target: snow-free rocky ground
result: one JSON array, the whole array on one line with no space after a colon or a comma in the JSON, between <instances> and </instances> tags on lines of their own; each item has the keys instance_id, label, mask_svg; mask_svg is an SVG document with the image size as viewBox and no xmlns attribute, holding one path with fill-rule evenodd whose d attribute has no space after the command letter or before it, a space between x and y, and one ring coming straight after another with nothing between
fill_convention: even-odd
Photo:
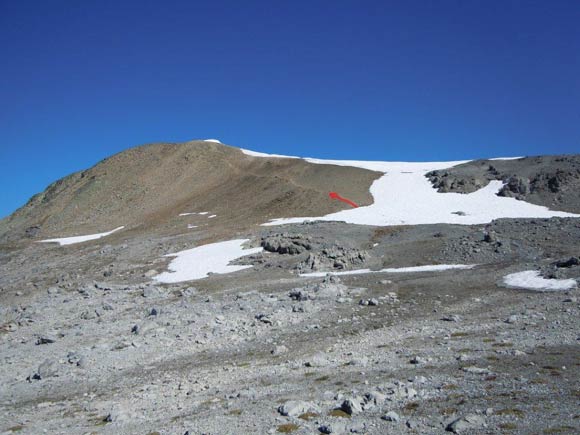
<instances>
[{"instance_id":1,"label":"snow-free rocky ground","mask_svg":"<svg viewBox=\"0 0 580 435\"><path fill-rule=\"evenodd\" d=\"M580 307L578 286L563 291L534 291L506 286L504 277L518 272L537 271L551 282L580 279L580 218L563 216L502 219L468 225L450 223L380 226L318 220L274 226L255 226L230 233L230 240L249 240L242 245L253 253L232 263L251 267L188 282L162 283L176 258L166 256L206 245L211 229L222 224L219 212L211 225L198 211L181 217L182 232L174 234L120 230L108 236L62 247L55 243L4 244L0 250L0 433L40 434L323 434L432 434L453 432L468 434L580 434ZM443 264L475 266L469 269L400 273L373 272L378 270ZM305 278L302 273L370 269L373 273ZM466 218L477 220L478 207L473 206ZM359 215L346 213L349 220L362 219Z\"/></svg>"}]
</instances>

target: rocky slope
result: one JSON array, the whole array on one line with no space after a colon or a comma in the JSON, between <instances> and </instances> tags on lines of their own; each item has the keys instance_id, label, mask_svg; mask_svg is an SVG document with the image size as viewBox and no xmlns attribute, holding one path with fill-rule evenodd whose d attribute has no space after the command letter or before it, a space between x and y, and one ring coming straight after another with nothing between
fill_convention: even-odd
<instances>
[{"instance_id":1,"label":"rocky slope","mask_svg":"<svg viewBox=\"0 0 580 435\"><path fill-rule=\"evenodd\" d=\"M180 232L179 213L209 211L217 216L212 226L221 229L223 235L278 217L286 216L289 210L304 216L325 214L351 207L341 202L329 200L328 193L335 190L361 205L372 203L369 186L381 174L363 169L326 165L314 165L301 159L257 158L242 153L239 149L208 141L194 141L183 143L154 144L133 148L106 159L89 169L72 174L51 184L45 191L31 198L27 204L9 217L0 221L0 241L17 240L24 238L35 240L52 237L104 232L123 225L141 234L157 231L168 233Z\"/></svg>"},{"instance_id":2,"label":"rocky slope","mask_svg":"<svg viewBox=\"0 0 580 435\"><path fill-rule=\"evenodd\" d=\"M487 185L490 180L502 180L507 184L499 191L500 196L512 197L539 205L543 205L552 209L576 213L580 213L580 155L571 155L569 156L546 156L528 157L512 160L476 160L449 169L430 172L427 176L439 192L471 193Z\"/></svg>"},{"instance_id":3,"label":"rocky slope","mask_svg":"<svg viewBox=\"0 0 580 435\"><path fill-rule=\"evenodd\" d=\"M250 157L231 147L205 142L160 144L132 149L54 184L2 224L5 244L0 244L0 434L146 434L150 435L339 434L580 434L578 402L580 391L580 292L576 284L563 291L533 291L506 285L505 276L524 271L538 271L543 278L580 282L580 217L501 219L482 225L447 224L378 226L316 221L278 226L255 225L278 215L322 215L344 206L327 198L330 189L361 203L372 201L367 189L379 174L355 168L311 164L301 160ZM261 251L234 261L251 268L181 283L161 284L154 278L169 268L170 254L234 236ZM430 176L450 181L442 189L468 192L500 173L541 180L538 174L571 173L575 160L546 157L536 160L471 162ZM74 245L31 243L41 238L110 230L125 223L129 229ZM392 269L444 264L472 265L472 269L392 273ZM571 175L559 184L562 209L579 211L567 188L575 182ZM540 201L553 200L541 189L525 195ZM331 272L321 277L302 276L314 272ZM185 215L206 210L217 215ZM339 274L365 268L367 273Z\"/></svg>"}]
</instances>

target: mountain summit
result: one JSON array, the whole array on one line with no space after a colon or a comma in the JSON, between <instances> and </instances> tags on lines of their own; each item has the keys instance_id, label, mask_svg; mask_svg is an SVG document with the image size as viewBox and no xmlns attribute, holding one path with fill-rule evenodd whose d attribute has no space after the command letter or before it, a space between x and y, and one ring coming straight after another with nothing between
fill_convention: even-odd
<instances>
[{"instance_id":1,"label":"mountain summit","mask_svg":"<svg viewBox=\"0 0 580 435\"><path fill-rule=\"evenodd\" d=\"M196 140L183 143L157 143L132 148L105 159L89 169L71 174L53 183L43 192L32 197L27 204L0 222L0 238L13 241L24 238L35 240L52 237L103 232L122 225L128 230L169 233L179 231L181 220L177 219L180 213L211 211L216 217L213 226L226 233L277 218L289 216L314 216L327 214L351 207L338 201L331 201L328 196L329 191L337 191L361 205L373 203L369 187L381 173L352 167L313 164L301 159L259 158L243 153L240 149L224 145L214 140Z\"/></svg>"}]
</instances>

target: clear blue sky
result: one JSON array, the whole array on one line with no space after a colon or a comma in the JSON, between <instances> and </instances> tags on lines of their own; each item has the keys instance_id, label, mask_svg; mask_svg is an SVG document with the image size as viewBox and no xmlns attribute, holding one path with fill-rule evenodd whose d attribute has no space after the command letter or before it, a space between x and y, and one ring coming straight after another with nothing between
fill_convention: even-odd
<instances>
[{"instance_id":1,"label":"clear blue sky","mask_svg":"<svg viewBox=\"0 0 580 435\"><path fill-rule=\"evenodd\" d=\"M52 181L131 146L154 141L183 141L195 138L217 138L228 144L269 152L322 157L394 160L434 160L580 152L580 0L568 0L296 1L118 1L0 0L0 217L8 214Z\"/></svg>"}]
</instances>

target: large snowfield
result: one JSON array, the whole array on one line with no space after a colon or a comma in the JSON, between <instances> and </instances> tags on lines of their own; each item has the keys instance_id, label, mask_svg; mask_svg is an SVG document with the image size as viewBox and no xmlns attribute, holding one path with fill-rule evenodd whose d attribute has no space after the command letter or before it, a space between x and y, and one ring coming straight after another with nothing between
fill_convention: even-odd
<instances>
[{"instance_id":1,"label":"large snowfield","mask_svg":"<svg viewBox=\"0 0 580 435\"><path fill-rule=\"evenodd\" d=\"M527 218L578 217L574 214L550 210L546 207L532 204L512 198L496 196L504 184L500 181L492 181L485 187L471 194L449 193L439 193L425 176L428 171L446 169L469 161L439 162L396 162L329 160L305 158L309 163L356 167L381 172L385 174L373 183L370 190L374 200L372 205L342 211L318 217L285 217L271 220L264 226L297 223L314 220L333 221L344 221L351 224L384 226L395 225L412 225L445 223L471 225L488 223L497 218ZM286 157L277 155L270 155L242 149L245 154L257 157Z\"/></svg>"}]
</instances>

